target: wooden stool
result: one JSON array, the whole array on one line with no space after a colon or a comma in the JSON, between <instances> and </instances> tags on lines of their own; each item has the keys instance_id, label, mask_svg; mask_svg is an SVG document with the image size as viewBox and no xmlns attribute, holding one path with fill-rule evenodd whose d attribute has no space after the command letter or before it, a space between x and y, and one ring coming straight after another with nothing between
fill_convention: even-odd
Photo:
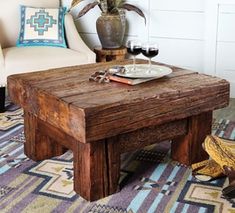
<instances>
[{"instance_id":1,"label":"wooden stool","mask_svg":"<svg viewBox=\"0 0 235 213\"><path fill-rule=\"evenodd\" d=\"M123 47L123 46L119 48L113 49L103 49L103 48L99 46L94 48L94 52L96 53L96 61L99 62L106 62L116 60L123 60L125 57L125 53L126 55L127 51L126 47Z\"/></svg>"}]
</instances>

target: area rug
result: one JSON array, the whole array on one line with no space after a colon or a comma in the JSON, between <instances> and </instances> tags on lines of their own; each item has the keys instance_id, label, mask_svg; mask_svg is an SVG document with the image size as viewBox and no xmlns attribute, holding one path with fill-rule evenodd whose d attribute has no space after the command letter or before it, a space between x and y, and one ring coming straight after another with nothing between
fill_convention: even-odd
<instances>
[{"instance_id":1,"label":"area rug","mask_svg":"<svg viewBox=\"0 0 235 213\"><path fill-rule=\"evenodd\" d=\"M170 141L165 141L160 143L146 148L133 153L128 153L122 156L122 162L120 184L122 188L120 192L95 202L88 202L78 195L73 190L73 163L72 165L73 154L69 151L62 156L38 162L34 162L26 157L23 152L23 144L25 140L23 129L23 111L8 102L8 111L0 114L0 212L9 212L13 213L24 212L36 213L62 212L107 213L149 213L188 212L192 213L213 212L235 212L235 202L231 201L230 202L221 197L221 189L228 184L227 178L223 178L209 182L200 182L191 176L191 169L171 160L169 155L170 151ZM235 141L235 122L221 119L213 122L213 134Z\"/></svg>"}]
</instances>

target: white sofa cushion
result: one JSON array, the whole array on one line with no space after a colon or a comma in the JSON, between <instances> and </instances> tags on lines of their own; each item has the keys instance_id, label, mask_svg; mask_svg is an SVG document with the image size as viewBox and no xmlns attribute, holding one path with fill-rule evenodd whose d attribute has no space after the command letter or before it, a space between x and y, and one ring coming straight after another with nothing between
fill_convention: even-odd
<instances>
[{"instance_id":1,"label":"white sofa cushion","mask_svg":"<svg viewBox=\"0 0 235 213\"><path fill-rule=\"evenodd\" d=\"M3 49L3 55L5 59L5 69L3 72L3 82L6 82L7 76L17 73L22 73L49 69L53 68L57 68L67 66L74 66L80 64L86 64L88 60L87 56L84 53L65 48L39 46L37 47L15 47Z\"/></svg>"}]
</instances>

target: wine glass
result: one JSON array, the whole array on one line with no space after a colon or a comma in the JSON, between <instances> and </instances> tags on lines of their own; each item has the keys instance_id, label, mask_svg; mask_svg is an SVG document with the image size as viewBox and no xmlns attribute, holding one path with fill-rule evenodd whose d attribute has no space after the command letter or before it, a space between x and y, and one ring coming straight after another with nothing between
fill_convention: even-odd
<instances>
[{"instance_id":1,"label":"wine glass","mask_svg":"<svg viewBox=\"0 0 235 213\"><path fill-rule=\"evenodd\" d=\"M133 65L132 70L135 71L136 69L136 56L141 53L141 42L137 40L129 40L126 45L127 51L129 54L133 55Z\"/></svg>"},{"instance_id":2,"label":"wine glass","mask_svg":"<svg viewBox=\"0 0 235 213\"><path fill-rule=\"evenodd\" d=\"M149 62L148 71L149 72L151 72L152 64L151 59L157 55L158 55L159 51L159 49L158 44L154 43L146 43L142 45L142 49L141 51L144 56L148 57Z\"/></svg>"}]
</instances>

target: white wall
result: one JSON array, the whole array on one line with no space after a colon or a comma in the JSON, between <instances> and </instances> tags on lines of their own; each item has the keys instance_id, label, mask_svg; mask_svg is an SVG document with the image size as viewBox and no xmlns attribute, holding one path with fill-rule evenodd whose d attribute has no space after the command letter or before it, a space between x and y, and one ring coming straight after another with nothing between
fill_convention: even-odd
<instances>
[{"instance_id":1,"label":"white wall","mask_svg":"<svg viewBox=\"0 0 235 213\"><path fill-rule=\"evenodd\" d=\"M126 31L126 35L125 40L133 38L136 38L144 42L149 41L158 42L160 49L159 55L152 60L162 62L221 77L230 81L231 85L231 96L235 98L235 61L233 57L235 54L235 0L143 0L129 0L128 2L139 6L147 16L147 23L145 26L143 19L133 12L127 12L128 27ZM76 22L78 30L83 38L91 48L100 44L96 33L95 22L100 13L98 6ZM70 0L62 0L65 5L69 5ZM75 14L83 5L72 12ZM86 3L93 0L85 0Z\"/></svg>"},{"instance_id":2,"label":"white wall","mask_svg":"<svg viewBox=\"0 0 235 213\"><path fill-rule=\"evenodd\" d=\"M206 51L205 57L209 62L205 65L205 69L211 71L212 74L219 76L226 79L230 81L231 96L235 98L235 59L234 61L235 51L235 1L233 0L208 0L207 6L208 10L208 20L216 20L216 25L210 26L208 21L207 28L211 28L211 31L215 33L211 34L209 33L206 35L210 38L210 42L205 42L209 45L206 49L210 49L213 54L211 56L209 51Z\"/></svg>"},{"instance_id":3,"label":"white wall","mask_svg":"<svg viewBox=\"0 0 235 213\"><path fill-rule=\"evenodd\" d=\"M160 54L155 59L167 63L172 64L183 67L195 70L202 70L203 62L203 56L202 58L203 49L204 8L203 5L204 0L149 0L149 10L148 14L150 14L149 29L149 38L151 41L155 41L159 43L160 49Z\"/></svg>"}]
</instances>

